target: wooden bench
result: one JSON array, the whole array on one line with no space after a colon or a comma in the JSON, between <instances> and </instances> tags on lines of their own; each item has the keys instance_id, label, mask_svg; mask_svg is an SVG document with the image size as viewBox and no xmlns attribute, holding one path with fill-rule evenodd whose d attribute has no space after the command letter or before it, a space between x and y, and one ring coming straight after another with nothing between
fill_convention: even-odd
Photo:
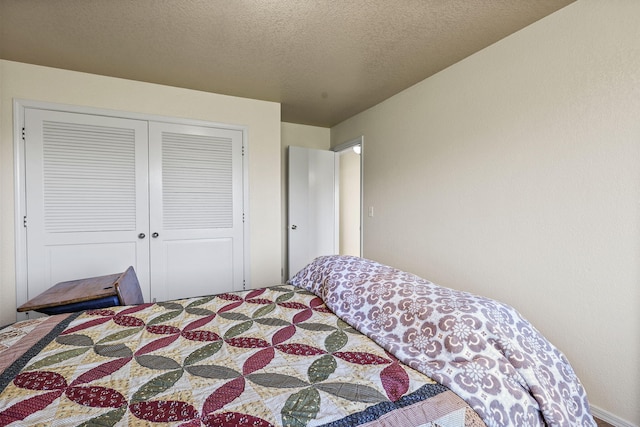
<instances>
[{"instance_id":1,"label":"wooden bench","mask_svg":"<svg viewBox=\"0 0 640 427\"><path fill-rule=\"evenodd\" d=\"M123 305L131 305L140 304L144 302L139 283L133 267L129 267L125 272L116 274L76 280L59 283L17 308L18 313L32 310L47 314L55 314Z\"/></svg>"}]
</instances>

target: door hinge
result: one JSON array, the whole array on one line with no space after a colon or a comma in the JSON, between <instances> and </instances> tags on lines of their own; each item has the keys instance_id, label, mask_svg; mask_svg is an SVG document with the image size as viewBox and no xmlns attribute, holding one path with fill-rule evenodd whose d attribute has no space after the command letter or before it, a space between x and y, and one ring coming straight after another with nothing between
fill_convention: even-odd
<instances>
[{"instance_id":1,"label":"door hinge","mask_svg":"<svg viewBox=\"0 0 640 427\"><path fill-rule=\"evenodd\" d=\"M25 216L27 215L23 216L23 227L26 228L27 226L27 216Z\"/></svg>"},{"instance_id":2,"label":"door hinge","mask_svg":"<svg viewBox=\"0 0 640 427\"><path fill-rule=\"evenodd\" d=\"M243 279L243 290L246 290L246 280Z\"/></svg>"},{"instance_id":3,"label":"door hinge","mask_svg":"<svg viewBox=\"0 0 640 427\"><path fill-rule=\"evenodd\" d=\"M242 156L246 155L245 154L245 147L243 144L242 149Z\"/></svg>"},{"instance_id":4,"label":"door hinge","mask_svg":"<svg viewBox=\"0 0 640 427\"><path fill-rule=\"evenodd\" d=\"M22 140L25 141L26 141L26 131L24 126L22 129Z\"/></svg>"},{"instance_id":5,"label":"door hinge","mask_svg":"<svg viewBox=\"0 0 640 427\"><path fill-rule=\"evenodd\" d=\"M242 216L242 222L245 223L245 214L243 211Z\"/></svg>"}]
</instances>

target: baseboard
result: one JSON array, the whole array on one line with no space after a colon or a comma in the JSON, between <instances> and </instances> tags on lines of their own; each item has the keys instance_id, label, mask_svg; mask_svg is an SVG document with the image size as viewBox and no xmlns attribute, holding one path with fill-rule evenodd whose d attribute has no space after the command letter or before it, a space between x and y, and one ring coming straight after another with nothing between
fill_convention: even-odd
<instances>
[{"instance_id":1,"label":"baseboard","mask_svg":"<svg viewBox=\"0 0 640 427\"><path fill-rule=\"evenodd\" d=\"M609 412L594 406L590 406L591 410L593 416L599 418L599 419L608 423L616 427L638 427L638 426L620 418Z\"/></svg>"}]
</instances>

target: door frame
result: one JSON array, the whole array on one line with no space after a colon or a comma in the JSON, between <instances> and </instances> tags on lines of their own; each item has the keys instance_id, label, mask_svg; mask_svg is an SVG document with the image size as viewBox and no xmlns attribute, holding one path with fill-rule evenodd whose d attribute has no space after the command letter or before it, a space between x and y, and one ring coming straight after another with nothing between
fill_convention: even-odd
<instances>
[{"instance_id":1,"label":"door frame","mask_svg":"<svg viewBox=\"0 0 640 427\"><path fill-rule=\"evenodd\" d=\"M361 149L360 156L360 216L359 220L360 224L360 257L364 257L364 216L363 212L364 206L364 154L364 136L361 136L337 145L330 150L338 153L352 148L359 145Z\"/></svg>"},{"instance_id":2,"label":"door frame","mask_svg":"<svg viewBox=\"0 0 640 427\"><path fill-rule=\"evenodd\" d=\"M16 98L13 101L14 169L14 229L15 237L16 307L27 301L27 263L26 214L26 157L23 130L25 123L25 109L29 108L101 116L198 126L237 130L242 131L242 140L243 150L242 163L243 219L243 251L244 289L250 288L250 249L249 186L248 126L244 126L199 120L100 108L47 102ZM17 313L16 321L28 319L28 313Z\"/></svg>"}]
</instances>

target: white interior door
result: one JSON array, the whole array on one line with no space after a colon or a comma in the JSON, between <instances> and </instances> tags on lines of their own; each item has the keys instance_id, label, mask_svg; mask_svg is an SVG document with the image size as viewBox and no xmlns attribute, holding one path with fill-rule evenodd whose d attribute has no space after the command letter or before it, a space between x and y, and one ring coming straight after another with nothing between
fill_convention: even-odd
<instances>
[{"instance_id":1,"label":"white interior door","mask_svg":"<svg viewBox=\"0 0 640 427\"><path fill-rule=\"evenodd\" d=\"M147 233L149 217L148 206L147 123L142 121L27 108L25 112L25 188L27 257L28 261L26 298L17 304L22 304L58 282L122 272L130 265L135 267L145 299L149 301L149 250Z\"/></svg>"},{"instance_id":2,"label":"white interior door","mask_svg":"<svg viewBox=\"0 0 640 427\"><path fill-rule=\"evenodd\" d=\"M243 289L243 208L242 131L198 126L151 122L149 126L150 143L149 147L151 266L152 298L161 301Z\"/></svg>"},{"instance_id":3,"label":"white interior door","mask_svg":"<svg viewBox=\"0 0 640 427\"><path fill-rule=\"evenodd\" d=\"M337 153L329 151L290 146L288 152L289 156L288 165L288 192L289 196L288 205L288 273L290 278L315 258L322 255L332 255L338 253L338 238L337 195Z\"/></svg>"}]
</instances>

